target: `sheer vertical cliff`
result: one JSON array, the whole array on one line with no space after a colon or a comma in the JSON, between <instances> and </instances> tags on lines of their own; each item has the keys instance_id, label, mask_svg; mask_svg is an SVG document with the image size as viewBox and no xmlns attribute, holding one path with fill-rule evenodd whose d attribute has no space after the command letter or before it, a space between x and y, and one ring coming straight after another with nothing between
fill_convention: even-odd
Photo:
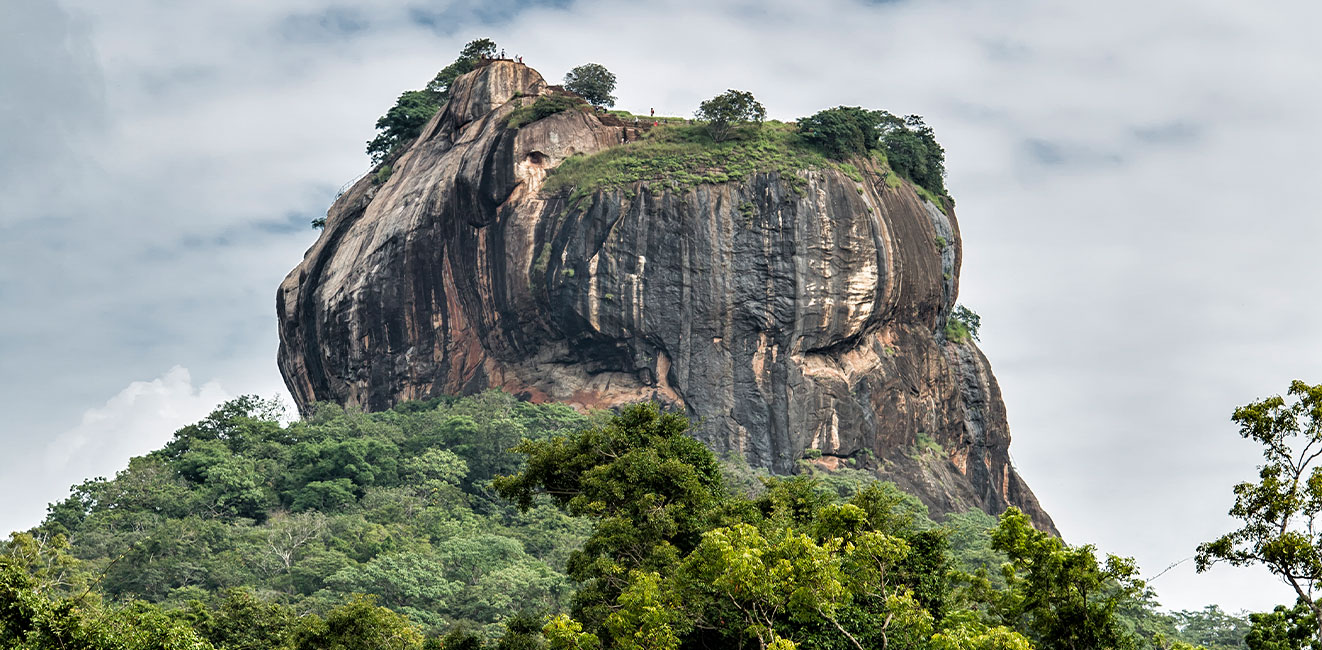
<instances>
[{"instance_id":1,"label":"sheer vertical cliff","mask_svg":"<svg viewBox=\"0 0 1322 650\"><path fill-rule=\"evenodd\" d=\"M872 469L917 494L937 511L1018 506L1049 530L1052 522L1010 464L1004 405L987 360L971 342L947 342L942 332L957 292L961 244L954 214L923 199L908 182L890 183L875 161L855 160L857 175L828 164L790 172L766 171L725 182L684 187L655 179L575 194L545 191L546 176L571 155L592 155L639 137L634 126L572 109L511 129L507 115L551 90L534 69L502 60L458 79L451 99L380 184L372 176L356 183L332 205L323 234L279 288L280 368L301 409L322 399L377 410L408 399L500 388L536 401L556 400L591 409L653 398L684 410L697 421L695 433L716 451L738 453L751 463L785 473L807 455L828 468L848 463Z\"/></svg>"}]
</instances>

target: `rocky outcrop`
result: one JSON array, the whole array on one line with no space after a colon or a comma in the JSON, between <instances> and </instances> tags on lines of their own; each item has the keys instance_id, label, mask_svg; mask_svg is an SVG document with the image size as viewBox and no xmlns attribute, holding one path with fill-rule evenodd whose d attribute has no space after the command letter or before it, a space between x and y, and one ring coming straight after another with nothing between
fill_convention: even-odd
<instances>
[{"instance_id":1,"label":"rocky outcrop","mask_svg":"<svg viewBox=\"0 0 1322 650\"><path fill-rule=\"evenodd\" d=\"M534 70L512 62L496 62L458 79L450 102L395 164L386 183L362 179L334 202L322 235L279 289L280 368L301 409L321 399L377 410L411 399L500 388L536 401L559 400L585 409L655 399L682 409L697 421L695 433L716 451L740 454L753 464L788 473L807 455L823 466L867 466L915 493L938 512L978 507L993 513L1015 504L1049 530L1052 522L1010 465L1004 405L988 362L972 343L945 342L942 331L959 286L960 240L954 214L922 199L907 182L891 186L869 161L857 161L861 178L830 167L800 171L793 180L774 172L682 190L648 182L576 196L542 191L546 175L569 156L599 152L638 136L632 126L577 111L559 113L513 130L502 118L550 89Z\"/></svg>"}]
</instances>

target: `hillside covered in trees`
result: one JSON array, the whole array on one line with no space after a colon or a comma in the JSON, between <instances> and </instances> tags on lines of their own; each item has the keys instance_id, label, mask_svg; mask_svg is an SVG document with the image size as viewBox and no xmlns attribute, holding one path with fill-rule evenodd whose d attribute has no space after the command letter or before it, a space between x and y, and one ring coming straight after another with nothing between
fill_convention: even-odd
<instances>
[{"instance_id":1,"label":"hillside covered in trees","mask_svg":"<svg viewBox=\"0 0 1322 650\"><path fill-rule=\"evenodd\" d=\"M587 418L559 405L532 405L494 391L473 397L407 403L385 412L364 415L324 404L308 419L282 426L273 405L251 397L228 403L113 477L81 483L36 529L12 536L0 556L0 644L5 647L178 648L607 648L1168 648L1188 641L1215 650L1243 647L1248 622L1215 609L1162 615L1129 561L1070 546L1035 529L1013 509L998 520L976 511L934 522L916 499L860 470L777 478L718 458L687 434L687 420L645 404Z\"/></svg>"}]
</instances>

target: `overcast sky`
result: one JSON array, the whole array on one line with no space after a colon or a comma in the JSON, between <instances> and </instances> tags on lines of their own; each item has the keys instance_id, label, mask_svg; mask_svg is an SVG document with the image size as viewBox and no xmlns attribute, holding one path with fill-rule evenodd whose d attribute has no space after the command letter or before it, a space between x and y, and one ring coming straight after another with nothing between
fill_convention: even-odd
<instances>
[{"instance_id":1,"label":"overcast sky","mask_svg":"<svg viewBox=\"0 0 1322 650\"><path fill-rule=\"evenodd\" d=\"M593 60L617 73L621 108L689 116L699 101L730 88L752 91L775 118L789 119L841 104L923 114L944 145L965 246L961 301L982 314L982 344L1001 383L1010 418L1015 463L1069 541L1137 558L1148 577L1191 555L1196 545L1229 530L1232 484L1253 477L1258 450L1238 438L1228 415L1237 405L1284 390L1292 378L1322 383L1316 260L1322 239L1322 152L1321 4L1304 0L898 1L547 0L543 2L386 0L364 5L326 0L8 0L0 31L0 404L0 531L33 526L73 482L116 471L231 395L285 393L276 368L275 289L316 237L308 222L324 213L337 189L369 167L363 148L375 121L403 90L420 88L472 38L488 36L556 82L569 67ZM1264 572L1221 569L1197 576L1188 561L1152 583L1166 606L1266 609L1293 598Z\"/></svg>"}]
</instances>

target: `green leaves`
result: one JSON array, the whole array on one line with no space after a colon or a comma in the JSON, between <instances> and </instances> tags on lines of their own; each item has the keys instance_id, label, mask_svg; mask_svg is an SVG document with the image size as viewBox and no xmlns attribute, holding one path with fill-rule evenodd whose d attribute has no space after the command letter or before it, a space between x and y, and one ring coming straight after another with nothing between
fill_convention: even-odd
<instances>
[{"instance_id":1,"label":"green leaves","mask_svg":"<svg viewBox=\"0 0 1322 650\"><path fill-rule=\"evenodd\" d=\"M893 170L939 197L946 195L944 184L944 151L921 116L911 115L901 118L885 111L843 106L825 110L798 120L799 131L805 140L819 147L831 157L840 160L853 156L867 156L876 151L882 152Z\"/></svg>"},{"instance_id":2,"label":"green leaves","mask_svg":"<svg viewBox=\"0 0 1322 650\"><path fill-rule=\"evenodd\" d=\"M945 537L933 531L921 505L893 488L872 482L843 504L831 488L807 477L766 480L763 493L754 500L725 493L719 468L709 451L685 435L687 422L652 405L629 406L602 425L546 441L523 443L517 450L530 456L524 473L495 481L500 493L527 506L538 496L548 496L566 510L595 520L594 533L570 562L570 573L581 583L573 619L560 619L549 628L561 644L601 642L604 646L642 650L687 647L736 647L754 642L765 648L821 647L825 648L914 647L928 642L945 599Z\"/></svg>"},{"instance_id":3,"label":"green leaves","mask_svg":"<svg viewBox=\"0 0 1322 650\"><path fill-rule=\"evenodd\" d=\"M1002 570L1010 589L995 599L996 614L1007 624L1023 632L1044 650L1083 648L1132 648L1138 641L1123 627L1116 614L1120 604L1143 594L1144 584L1137 576L1137 568L1132 559L1108 555L1102 563L1098 562L1092 546L1069 547L1059 539L1033 528L1027 515L1012 507L1002 517L992 536L993 549L1006 553L1010 561Z\"/></svg>"},{"instance_id":4,"label":"green leaves","mask_svg":"<svg viewBox=\"0 0 1322 650\"><path fill-rule=\"evenodd\" d=\"M1273 612L1250 614L1251 628L1245 637L1245 644L1252 650L1316 650L1322 646L1316 634L1318 618L1306 602L1299 602L1293 607L1277 606Z\"/></svg>"},{"instance_id":5,"label":"green leaves","mask_svg":"<svg viewBox=\"0 0 1322 650\"><path fill-rule=\"evenodd\" d=\"M569 407L533 405L496 392L406 404L388 412L364 414L333 406L319 408L312 418L283 426L267 403L249 397L224 404L203 421L180 429L165 449L134 460L112 480L88 481L54 508L44 526L0 546L39 587L33 592L50 596L83 593L88 582L105 574L95 588L114 600L140 598L172 608L185 607L199 631L211 638L246 638L239 628L258 629L241 618L277 599L306 612L328 613L351 592L374 594L386 606L433 631L461 622L494 639L502 622L526 606L559 611L567 606L573 587L564 572L568 555L586 538L586 526L538 499L525 514L497 499L487 484L491 475L521 468L522 457L507 450L522 438L543 439L588 422ZM229 604L228 589L243 586L256 601ZM257 648L277 647L281 632L270 628ZM72 550L64 547L65 538L78 540Z\"/></svg>"},{"instance_id":6,"label":"green leaves","mask_svg":"<svg viewBox=\"0 0 1322 650\"><path fill-rule=\"evenodd\" d=\"M45 650L49 648L78 648L82 650L212 650L212 646L200 637L189 625L168 615L158 607L139 601L117 608L107 608L86 592L76 597L61 597L42 592L40 583L32 579L12 557L0 557L0 647L22 650Z\"/></svg>"},{"instance_id":7,"label":"green leaves","mask_svg":"<svg viewBox=\"0 0 1322 650\"><path fill-rule=\"evenodd\" d=\"M324 618L314 615L306 617L300 624L290 650L421 650L424 636L405 617L375 603L371 597L360 596L343 605L328 612Z\"/></svg>"},{"instance_id":8,"label":"green leaves","mask_svg":"<svg viewBox=\"0 0 1322 650\"><path fill-rule=\"evenodd\" d=\"M956 305L947 319L944 332L946 340L955 343L961 343L970 339L979 340L979 331L981 322L980 317L976 312L962 305Z\"/></svg>"},{"instance_id":9,"label":"green leaves","mask_svg":"<svg viewBox=\"0 0 1322 650\"><path fill-rule=\"evenodd\" d=\"M668 599L671 595L663 591L661 577L655 572L634 571L629 575L628 586L623 589L617 600L618 608L607 617L605 627L610 632L613 645L621 650L673 650L680 645L680 634L688 628L687 623L682 617L682 609L677 602Z\"/></svg>"},{"instance_id":10,"label":"green leaves","mask_svg":"<svg viewBox=\"0 0 1322 650\"><path fill-rule=\"evenodd\" d=\"M730 138L737 128L746 124L760 125L766 118L766 108L749 92L730 89L722 94L701 103L694 115L697 119L706 123L706 129L713 141L720 142Z\"/></svg>"},{"instance_id":11,"label":"green leaves","mask_svg":"<svg viewBox=\"0 0 1322 650\"><path fill-rule=\"evenodd\" d=\"M425 90L410 90L401 94L394 105L376 121L377 136L367 143L366 151L371 155L373 164L380 163L398 147L417 138L425 125L443 104L436 95Z\"/></svg>"},{"instance_id":12,"label":"green leaves","mask_svg":"<svg viewBox=\"0 0 1322 650\"><path fill-rule=\"evenodd\" d=\"M879 112L866 110L860 107L846 107L842 106L821 111L811 116L798 119L799 131L806 141L820 147L832 157L839 160L855 155L866 155L872 150L877 148L881 134Z\"/></svg>"},{"instance_id":13,"label":"green leaves","mask_svg":"<svg viewBox=\"0 0 1322 650\"><path fill-rule=\"evenodd\" d=\"M449 99L451 87L458 77L475 69L480 57L493 57L497 46L494 42L485 38L471 41L462 49L458 58L439 72L424 89L407 91L401 94L394 105L376 122L377 136L367 143L366 151L370 156L374 165L381 163L400 148L417 138L426 124Z\"/></svg>"},{"instance_id":14,"label":"green leaves","mask_svg":"<svg viewBox=\"0 0 1322 650\"><path fill-rule=\"evenodd\" d=\"M588 63L571 69L564 77L564 85L565 89L580 96L594 106L603 107L613 107L617 98L610 94L616 86L616 76L600 64Z\"/></svg>"},{"instance_id":15,"label":"green leaves","mask_svg":"<svg viewBox=\"0 0 1322 650\"><path fill-rule=\"evenodd\" d=\"M965 514L937 527L918 500L862 472L743 480L736 495L726 491L725 472L708 449L687 435L688 421L651 404L628 407L596 424L564 407L531 405L499 393L405 404L386 413L362 414L325 406L310 419L283 427L252 400L226 404L201 423L181 429L166 449L135 460L113 480L88 481L55 508L41 530L14 536L0 552L0 647L169 648L251 650L258 648L472 648L499 636L498 648L562 649L744 647L827 649L911 648L1005 650L1132 647L1122 616L1153 607L1131 561L1072 547L1032 528L1027 517L1012 509L989 535L989 515ZM1315 619L1301 610L1261 620L1262 643L1292 643ZM1303 532L1290 528L1263 551L1286 564L1312 562ZM1240 492L1252 507L1289 485L1287 467L1263 470L1271 489L1247 483ZM953 562L975 573L1004 565L1003 582L964 576L970 588L953 592ZM83 585L104 570L101 589L117 602L143 597L172 609L141 601L111 610ZM513 471L493 483L524 511L495 501L487 475ZM1207 638L1232 638L1240 627L1207 623ZM1146 640L1178 632L1170 625L1139 629ZM76 561L63 540L76 538ZM1316 490L1312 473L1302 493ZM240 507L249 492L261 497Z\"/></svg>"},{"instance_id":16,"label":"green leaves","mask_svg":"<svg viewBox=\"0 0 1322 650\"><path fill-rule=\"evenodd\" d=\"M556 114L572 110L590 110L590 106L574 96L562 94L540 95L531 105L519 108L508 114L505 119L506 126L512 128L518 128Z\"/></svg>"},{"instance_id":17,"label":"green leaves","mask_svg":"<svg viewBox=\"0 0 1322 650\"><path fill-rule=\"evenodd\" d=\"M1316 461L1322 454L1322 384L1314 386L1297 380L1292 382L1285 396L1273 396L1236 409L1231 417L1240 427L1240 436L1261 444L1264 462L1259 468L1259 481L1239 483L1234 489L1236 500L1229 513L1243 522L1242 527L1198 547L1196 562L1199 571L1205 571L1219 561L1238 566L1262 564L1294 588L1302 604L1313 614L1315 641L1322 644L1322 607L1316 600L1314 585L1322 580L1322 533L1317 526L1317 516L1322 510L1322 468Z\"/></svg>"}]
</instances>

